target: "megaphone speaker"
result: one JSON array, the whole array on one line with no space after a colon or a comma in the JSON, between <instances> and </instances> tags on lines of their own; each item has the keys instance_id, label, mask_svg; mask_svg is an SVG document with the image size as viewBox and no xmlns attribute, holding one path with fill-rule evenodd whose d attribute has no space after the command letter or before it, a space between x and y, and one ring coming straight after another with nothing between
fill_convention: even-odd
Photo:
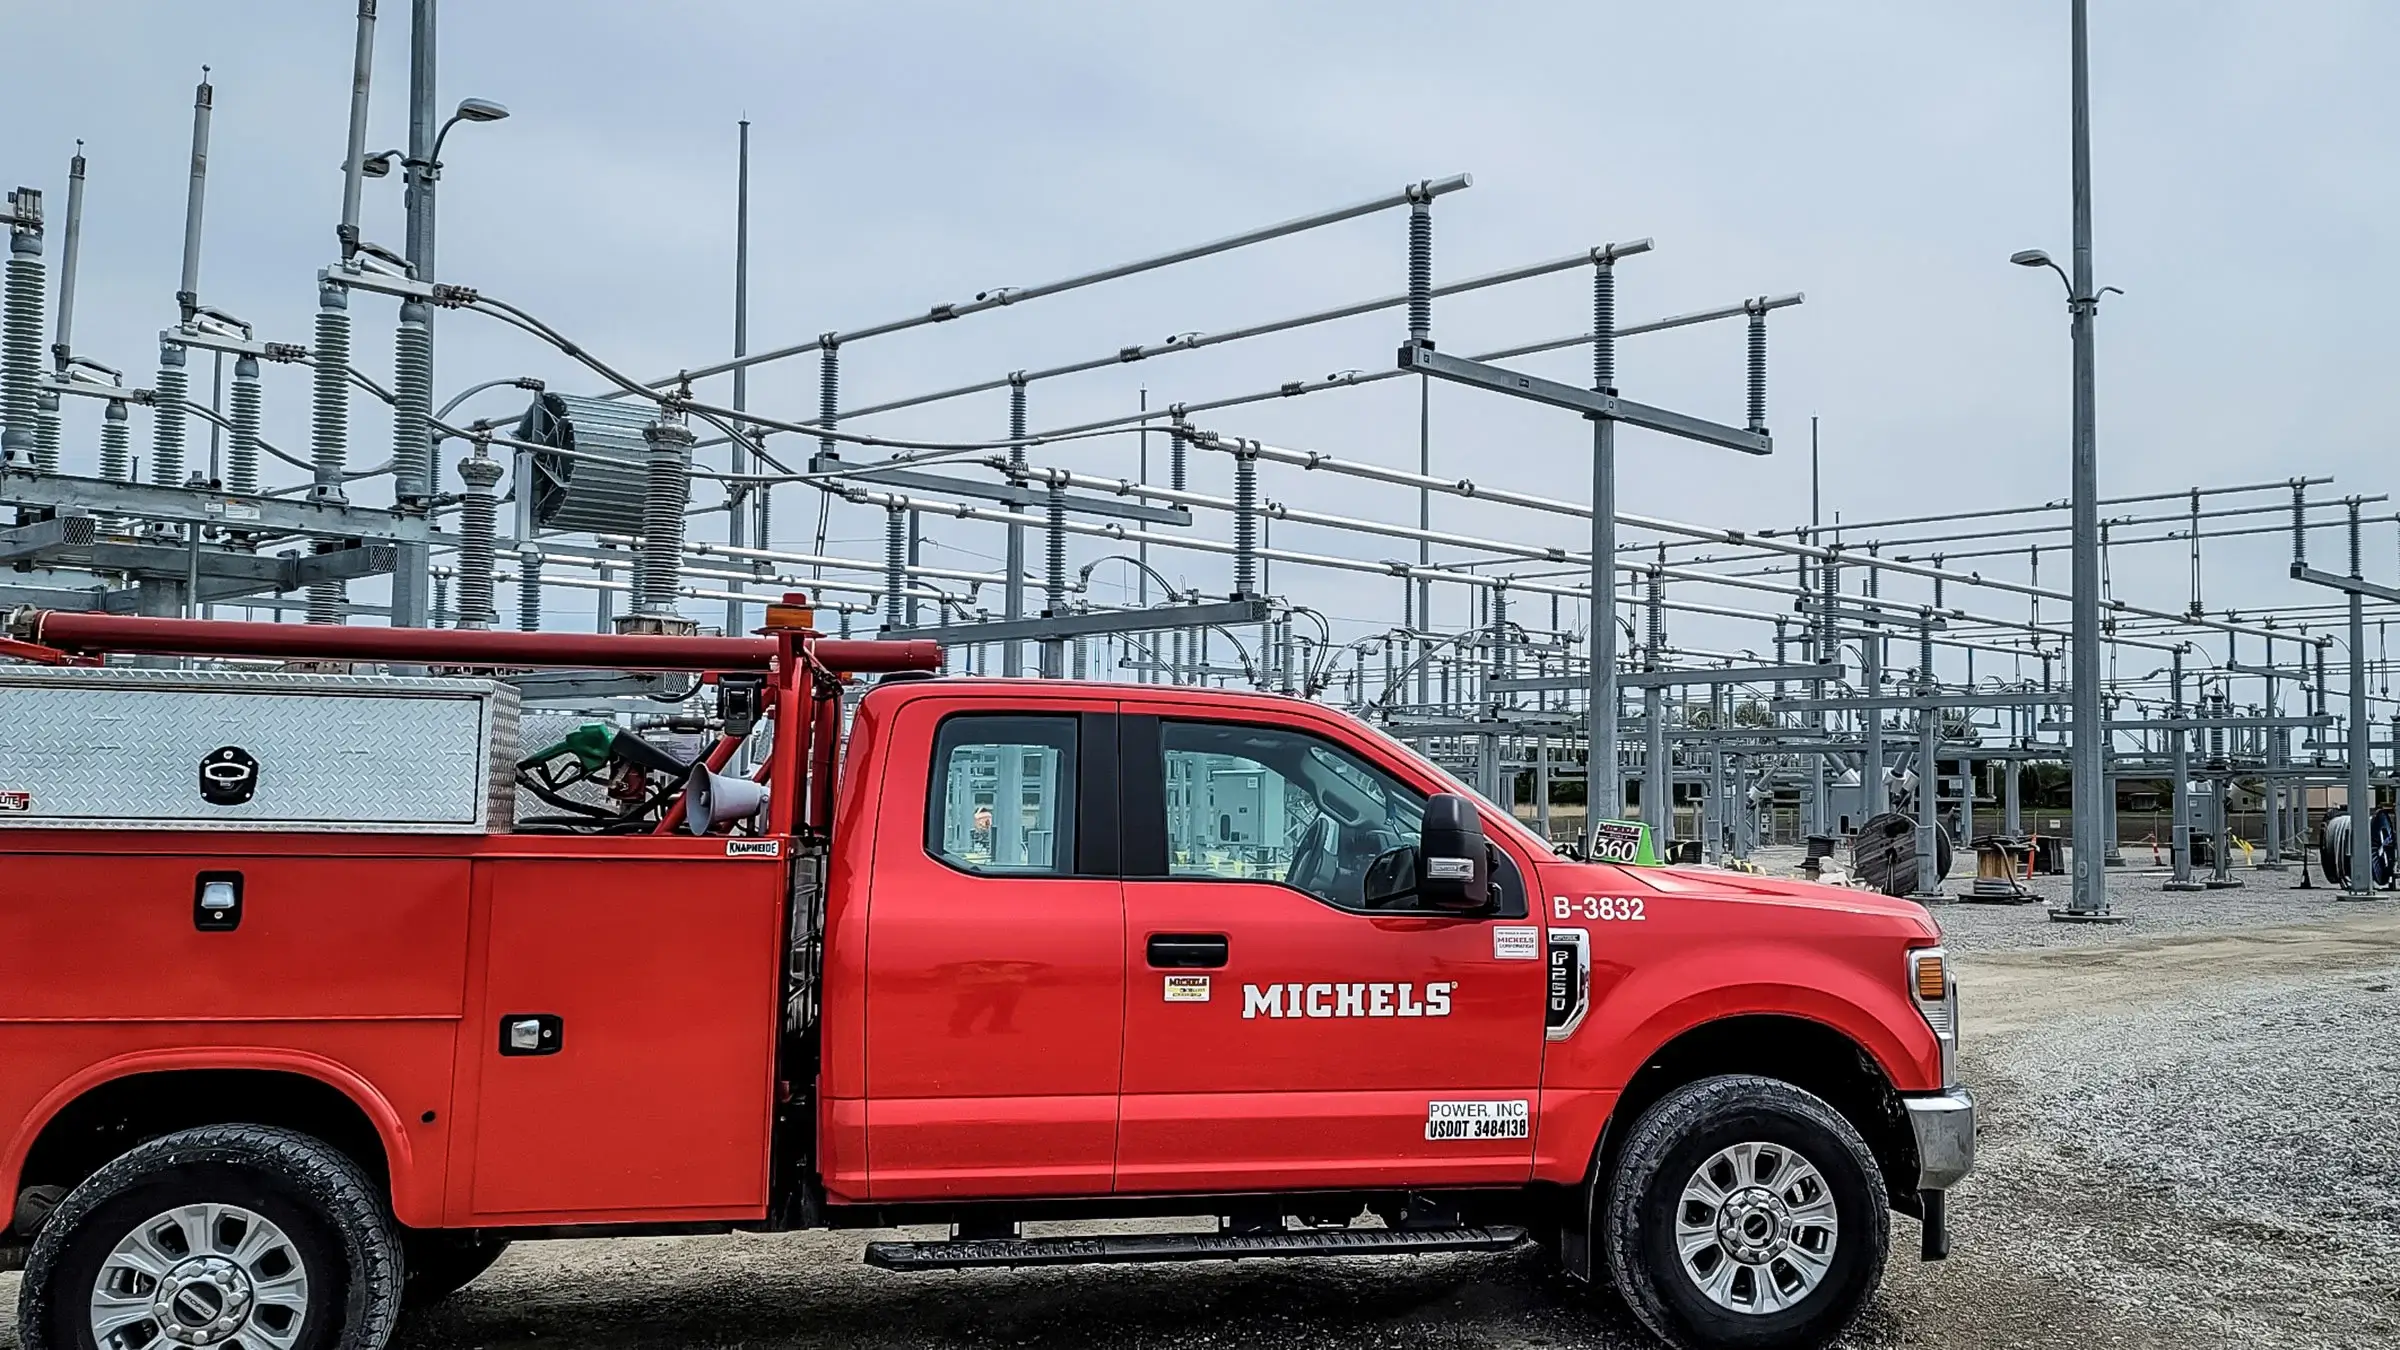
<instances>
[{"instance_id":1,"label":"megaphone speaker","mask_svg":"<svg viewBox=\"0 0 2400 1350\"><path fill-rule=\"evenodd\" d=\"M696 765L689 776L683 798L685 828L693 835L706 835L720 825L754 816L766 806L769 795L768 787L745 778L711 772L703 765Z\"/></svg>"}]
</instances>

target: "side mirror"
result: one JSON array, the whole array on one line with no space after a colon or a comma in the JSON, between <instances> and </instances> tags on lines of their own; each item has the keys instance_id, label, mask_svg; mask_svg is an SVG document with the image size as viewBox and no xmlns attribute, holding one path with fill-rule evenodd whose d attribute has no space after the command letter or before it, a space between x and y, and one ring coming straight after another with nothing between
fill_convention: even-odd
<instances>
[{"instance_id":1,"label":"side mirror","mask_svg":"<svg viewBox=\"0 0 2400 1350\"><path fill-rule=\"evenodd\" d=\"M1420 849L1421 861L1418 889L1423 903L1429 908L1458 912L1478 912L1491 907L1490 855L1477 808L1466 797L1442 792L1429 798L1423 814Z\"/></svg>"},{"instance_id":2,"label":"side mirror","mask_svg":"<svg viewBox=\"0 0 2400 1350\"><path fill-rule=\"evenodd\" d=\"M1415 844L1405 844L1378 855L1368 867L1362 880L1362 901L1369 907L1389 908L1416 897L1422 868L1420 847Z\"/></svg>"}]
</instances>

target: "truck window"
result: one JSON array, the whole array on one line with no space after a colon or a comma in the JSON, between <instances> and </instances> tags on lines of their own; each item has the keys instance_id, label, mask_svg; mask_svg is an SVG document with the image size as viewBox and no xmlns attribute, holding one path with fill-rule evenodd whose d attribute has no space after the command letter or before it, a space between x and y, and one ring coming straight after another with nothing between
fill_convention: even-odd
<instances>
[{"instance_id":1,"label":"truck window","mask_svg":"<svg viewBox=\"0 0 2400 1350\"><path fill-rule=\"evenodd\" d=\"M1418 839L1425 798L1343 748L1312 735L1283 729L1223 723L1168 721L1161 724L1165 793L1168 875L1281 882L1343 908L1363 908L1363 882L1368 867L1379 854Z\"/></svg>"},{"instance_id":2,"label":"truck window","mask_svg":"<svg viewBox=\"0 0 2400 1350\"><path fill-rule=\"evenodd\" d=\"M977 873L1019 875L1069 875L1075 858L1075 774L1078 720L1075 716L960 715L944 720L937 733L929 789L926 847L929 853L954 866Z\"/></svg>"}]
</instances>

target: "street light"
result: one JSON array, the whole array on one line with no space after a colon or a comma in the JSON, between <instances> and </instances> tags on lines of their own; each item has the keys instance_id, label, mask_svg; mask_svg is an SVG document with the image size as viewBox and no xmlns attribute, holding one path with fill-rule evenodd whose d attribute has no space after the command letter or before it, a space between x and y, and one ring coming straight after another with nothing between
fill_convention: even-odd
<instances>
[{"instance_id":1,"label":"street light","mask_svg":"<svg viewBox=\"0 0 2400 1350\"><path fill-rule=\"evenodd\" d=\"M440 148L451 128L460 122L489 123L506 119L511 115L505 106L495 101L478 98L468 98L461 101L452 115L442 123L436 135L429 158L432 175L438 175Z\"/></svg>"},{"instance_id":2,"label":"street light","mask_svg":"<svg viewBox=\"0 0 2400 1350\"><path fill-rule=\"evenodd\" d=\"M507 107L493 100L464 98L428 141L420 139L431 120L432 64L430 6L420 5L412 93L412 127L409 156L402 160L406 182L406 256L418 281L433 282L439 277L435 262L435 185L440 177L440 149L451 128L461 122L490 123L509 117ZM428 560L424 544L401 544L394 575L391 607L394 626L421 626L427 618ZM433 348L430 313L414 302L401 306L401 364L421 365L423 389L429 394L432 382ZM423 455L399 454L393 489L399 502L414 508L430 496L440 477L429 435ZM428 406L413 405L405 413L412 420L431 412ZM520 492L520 513L529 498Z\"/></svg>"},{"instance_id":3,"label":"street light","mask_svg":"<svg viewBox=\"0 0 2400 1350\"><path fill-rule=\"evenodd\" d=\"M2069 905L2049 911L2053 920L2111 922L2121 918L2111 912L2105 880L2103 825L2111 816L2107 770L2110 744L2101 694L2099 529L2095 439L2094 323L2099 297L2093 278L2086 0L2071 0L2071 196L2074 252L2071 276L2040 249L2013 253L2011 261L2023 267L2050 267L2066 284L2073 348L2071 475L2072 574L2070 644L2070 767L2074 807L2072 847L2073 887Z\"/></svg>"}]
</instances>

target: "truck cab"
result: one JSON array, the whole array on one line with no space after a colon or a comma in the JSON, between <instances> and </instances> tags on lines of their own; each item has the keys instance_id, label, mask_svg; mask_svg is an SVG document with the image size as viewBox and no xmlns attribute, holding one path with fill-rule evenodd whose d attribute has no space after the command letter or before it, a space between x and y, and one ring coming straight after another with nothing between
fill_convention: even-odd
<instances>
[{"instance_id":1,"label":"truck cab","mask_svg":"<svg viewBox=\"0 0 2400 1350\"><path fill-rule=\"evenodd\" d=\"M1945 1193L1972 1165L1973 1104L1956 1075L1957 986L1926 911L1867 891L1657 864L1638 825L1603 831L1605 860L1569 858L1413 751L1344 713L1293 698L1146 685L923 677L928 655L786 631L767 640L699 639L680 665L714 685L711 748L689 764L626 747L636 794L584 822L497 811L477 829L325 827L235 813L172 829L39 814L0 827L0 1235L0 1258L26 1264L20 1327L27 1346L380 1345L400 1305L458 1288L514 1238L947 1223L949 1241L869 1243L867 1261L885 1269L1487 1250L1539 1241L1578 1284L1616 1287L1644 1323L1674 1345L1811 1345L1837 1334L1880 1278L1893 1208L1921 1219L1929 1259L1946 1248ZM241 650L247 626L60 615L17 631L62 663L23 682L54 691L92 682L88 652ZM89 727L75 746L165 763L240 748L261 786L296 773L234 709L197 730L137 739ZM532 634L460 637L459 668L595 662ZM1024 1239L1026 1219L1202 1216L1215 1230ZM397 659L370 630L333 629L353 659ZM396 698L403 683L370 674L335 697ZM633 641L614 649L629 668L666 659Z\"/></svg>"}]
</instances>

